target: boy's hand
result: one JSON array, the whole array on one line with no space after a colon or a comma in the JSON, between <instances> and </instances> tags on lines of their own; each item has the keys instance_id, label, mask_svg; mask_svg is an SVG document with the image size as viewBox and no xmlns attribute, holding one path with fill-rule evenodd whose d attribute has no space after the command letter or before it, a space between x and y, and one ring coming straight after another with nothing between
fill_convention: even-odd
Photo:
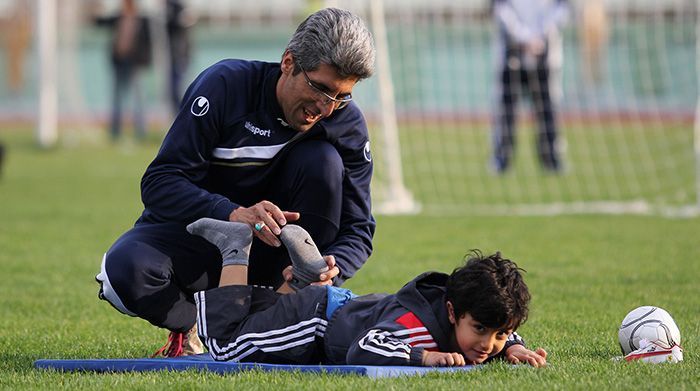
<instances>
[{"instance_id":1,"label":"boy's hand","mask_svg":"<svg viewBox=\"0 0 700 391\"><path fill-rule=\"evenodd\" d=\"M547 353L543 348L539 348L535 351L530 350L522 345L517 344L509 347L506 351L506 359L513 364L526 363L537 368L545 366Z\"/></svg>"},{"instance_id":2,"label":"boy's hand","mask_svg":"<svg viewBox=\"0 0 700 391\"><path fill-rule=\"evenodd\" d=\"M459 353L454 352L450 353L430 351L424 350L422 360L422 366L462 366L466 365L464 357Z\"/></svg>"}]
</instances>

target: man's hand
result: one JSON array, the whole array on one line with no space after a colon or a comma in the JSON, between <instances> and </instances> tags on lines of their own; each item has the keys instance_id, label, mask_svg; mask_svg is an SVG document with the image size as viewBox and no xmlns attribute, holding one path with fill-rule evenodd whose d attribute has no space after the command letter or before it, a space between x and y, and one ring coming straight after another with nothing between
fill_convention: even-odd
<instances>
[{"instance_id":1,"label":"man's hand","mask_svg":"<svg viewBox=\"0 0 700 391\"><path fill-rule=\"evenodd\" d=\"M333 285L333 280L339 273L339 269L336 265L335 259L333 255L327 255L323 257L326 262L328 266L329 270L323 273L319 277L319 281L311 284L312 285ZM285 281L291 281L293 277L293 266L289 266L284 269L282 273Z\"/></svg>"},{"instance_id":2,"label":"man's hand","mask_svg":"<svg viewBox=\"0 0 700 391\"><path fill-rule=\"evenodd\" d=\"M235 209L230 215L228 220L248 224L253 231L253 234L265 243L271 246L278 247L282 244L277 237L281 232L281 227L289 222L299 220L300 214L296 212L283 211L270 201L261 201L250 207L240 207Z\"/></svg>"},{"instance_id":3,"label":"man's hand","mask_svg":"<svg viewBox=\"0 0 700 391\"><path fill-rule=\"evenodd\" d=\"M424 350L422 360L422 366L463 366L467 364L464 357L462 354L454 352L450 353L430 351Z\"/></svg>"},{"instance_id":4,"label":"man's hand","mask_svg":"<svg viewBox=\"0 0 700 391\"><path fill-rule=\"evenodd\" d=\"M547 353L543 348L539 348L535 351L530 350L522 345L517 344L511 346L506 350L505 354L508 361L514 364L525 363L537 368L545 366L546 362Z\"/></svg>"},{"instance_id":5,"label":"man's hand","mask_svg":"<svg viewBox=\"0 0 700 391\"><path fill-rule=\"evenodd\" d=\"M328 266L329 270L323 273L319 277L319 282L312 283L312 285L333 285L333 278L339 274L339 269L336 265L335 259L333 255L325 255L324 258Z\"/></svg>"}]
</instances>

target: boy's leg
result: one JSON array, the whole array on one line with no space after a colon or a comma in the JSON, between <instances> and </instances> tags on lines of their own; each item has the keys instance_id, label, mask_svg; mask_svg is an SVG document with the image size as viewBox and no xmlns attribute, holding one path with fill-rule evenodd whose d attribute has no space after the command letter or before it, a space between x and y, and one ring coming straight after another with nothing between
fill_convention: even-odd
<instances>
[{"instance_id":1,"label":"boy's leg","mask_svg":"<svg viewBox=\"0 0 700 391\"><path fill-rule=\"evenodd\" d=\"M237 285L229 285L194 294L198 312L198 330L213 359L220 361L234 361L308 364L321 362L322 352L318 350L319 345L318 340L323 338L327 324L326 313L327 298L326 287L313 286L307 287L292 295L280 295L267 289Z\"/></svg>"},{"instance_id":2,"label":"boy's leg","mask_svg":"<svg viewBox=\"0 0 700 391\"><path fill-rule=\"evenodd\" d=\"M217 220L209 218L202 218L187 226L187 231L194 235L200 236L216 246L221 251L222 269L219 287L233 285L248 285L248 265L252 239L252 232L247 224ZM287 246L290 255L300 270L310 274L313 267L317 267L319 273L327 271L327 267L307 232L300 227L293 225L283 227L282 239ZM291 288L286 281L277 292L291 293L315 280L304 283L297 281L298 287ZM323 262L320 268L318 264L319 259Z\"/></svg>"},{"instance_id":3,"label":"boy's leg","mask_svg":"<svg viewBox=\"0 0 700 391\"><path fill-rule=\"evenodd\" d=\"M188 232L201 236L219 248L224 264L219 288L195 293L198 317L198 330L214 360L223 360L267 362L289 362L308 363L316 354L316 340L318 334L322 337L327 323L325 317L326 291L325 287L310 287L301 294L283 296L266 289L257 288L247 285L248 254L252 239L252 232L247 224L209 219L201 219L187 226ZM286 236L289 243L302 237L298 230L293 229ZM294 257L300 256L297 252L291 251Z\"/></svg>"},{"instance_id":4,"label":"boy's leg","mask_svg":"<svg viewBox=\"0 0 700 391\"><path fill-rule=\"evenodd\" d=\"M292 362L307 363L316 353L316 337L319 332L322 337L327 323L324 317L325 306L326 288L314 287L301 297L297 295L281 296L268 290L247 285L248 259L252 238L250 227L246 224L204 218L188 225L187 230L194 235L198 235L215 245L220 250L223 264L220 287L195 294L198 318L198 330L214 360L273 362ZM287 238L291 241L293 234L288 234Z\"/></svg>"},{"instance_id":5,"label":"boy's leg","mask_svg":"<svg viewBox=\"0 0 700 391\"><path fill-rule=\"evenodd\" d=\"M303 288L313 282L319 281L320 274L329 270L328 265L320 253L309 233L303 228L297 225L289 224L282 228L280 239L285 246L289 254L293 268L293 279L289 285L295 290Z\"/></svg>"},{"instance_id":6,"label":"boy's leg","mask_svg":"<svg viewBox=\"0 0 700 391\"><path fill-rule=\"evenodd\" d=\"M202 218L187 226L187 230L190 234L200 236L214 245L219 249L222 260L222 269L219 287L231 285L247 285L248 264L252 240L252 232L250 228L247 224L219 220L208 218Z\"/></svg>"}]
</instances>

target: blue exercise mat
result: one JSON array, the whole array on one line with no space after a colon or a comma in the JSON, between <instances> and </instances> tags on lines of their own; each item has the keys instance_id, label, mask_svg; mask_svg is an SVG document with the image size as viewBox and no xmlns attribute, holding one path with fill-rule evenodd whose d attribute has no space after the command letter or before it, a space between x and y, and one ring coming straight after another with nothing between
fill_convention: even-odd
<instances>
[{"instance_id":1,"label":"blue exercise mat","mask_svg":"<svg viewBox=\"0 0 700 391\"><path fill-rule=\"evenodd\" d=\"M386 366L334 365L290 365L255 363L220 362L212 360L207 353L198 355L175 358L112 359L67 359L63 360L45 359L35 361L35 367L41 369L52 369L62 371L108 372L112 373L123 372L141 372L166 370L171 371L202 370L221 374L252 370L273 371L296 371L308 373L354 374L374 378L419 375L434 372L449 372L468 371L476 368L475 366L453 367L420 367Z\"/></svg>"}]
</instances>

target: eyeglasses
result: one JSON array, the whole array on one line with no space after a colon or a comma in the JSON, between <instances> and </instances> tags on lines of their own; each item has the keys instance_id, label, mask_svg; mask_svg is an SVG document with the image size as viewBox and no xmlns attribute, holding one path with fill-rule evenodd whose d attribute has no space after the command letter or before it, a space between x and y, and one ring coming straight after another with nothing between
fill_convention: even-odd
<instances>
[{"instance_id":1,"label":"eyeglasses","mask_svg":"<svg viewBox=\"0 0 700 391\"><path fill-rule=\"evenodd\" d=\"M302 66L298 64L302 72L307 83L316 94L317 96L317 100L321 101L323 105L328 105L332 103L334 110L338 110L343 108L347 106L352 100L352 95L348 94L342 95L336 98L331 96L322 90L324 89L319 86L314 82L310 79L308 75Z\"/></svg>"}]
</instances>

